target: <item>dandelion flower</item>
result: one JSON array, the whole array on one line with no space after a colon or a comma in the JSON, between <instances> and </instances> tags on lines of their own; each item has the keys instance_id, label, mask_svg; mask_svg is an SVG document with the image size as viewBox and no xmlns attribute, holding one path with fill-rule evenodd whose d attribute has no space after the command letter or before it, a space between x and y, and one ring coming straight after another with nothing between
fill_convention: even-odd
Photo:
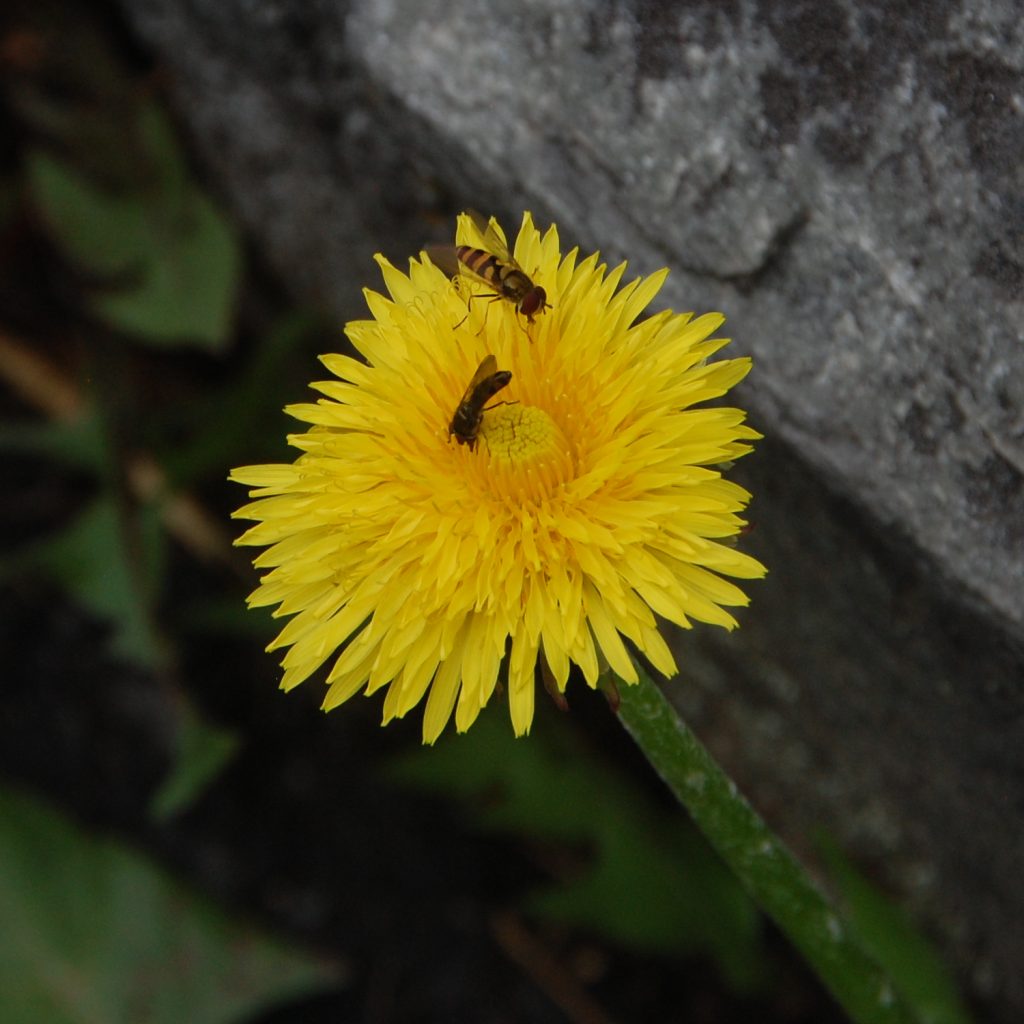
<instances>
[{"instance_id":1,"label":"dandelion flower","mask_svg":"<svg viewBox=\"0 0 1024 1024\"><path fill-rule=\"evenodd\" d=\"M257 521L237 542L266 548L254 561L264 576L249 601L289 620L268 650L284 649L282 687L289 690L330 661L324 709L384 688L383 722L404 715L425 699L423 738L433 743L451 717L464 732L503 680L516 735L528 732L534 712L535 672L539 662L561 692L575 663L591 687L608 666L627 684L638 679L626 640L666 677L677 671L657 617L688 628L694 620L734 628L730 607L747 604L747 597L724 577L757 578L766 570L732 544L750 495L723 477L720 466L748 452L757 435L738 408L694 408L729 391L750 369L749 358L708 361L728 340L710 337L724 321L720 314L643 313L662 285L667 270L620 286L625 264L609 271L597 256L562 255L554 226L541 236L526 213L514 249L514 259L546 292L548 305L530 322L479 280L451 279L424 254L403 273L378 255L388 295L365 292L372 319L349 323L345 333L363 359L337 354L321 357L334 379L312 385L324 397L286 410L308 427L288 439L301 453L293 464L240 467L231 478L253 489L236 517ZM449 432L453 416L476 369L491 354L512 379L483 413L476 445L462 444ZM458 243L484 248L479 228L464 215L456 230Z\"/></svg>"}]
</instances>

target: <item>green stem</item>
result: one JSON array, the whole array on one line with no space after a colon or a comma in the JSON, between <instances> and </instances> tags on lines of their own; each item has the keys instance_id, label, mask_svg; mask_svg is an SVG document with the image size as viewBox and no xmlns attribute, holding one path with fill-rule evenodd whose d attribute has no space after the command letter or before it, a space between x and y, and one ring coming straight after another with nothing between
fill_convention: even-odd
<instances>
[{"instance_id":1,"label":"green stem","mask_svg":"<svg viewBox=\"0 0 1024 1024\"><path fill-rule=\"evenodd\" d=\"M640 685L620 684L619 716L634 740L751 896L798 949L852 1020L861 1024L915 1024L919 1020L897 992L889 978L861 946L845 922L788 848L773 834L681 718L663 694L638 665Z\"/></svg>"}]
</instances>

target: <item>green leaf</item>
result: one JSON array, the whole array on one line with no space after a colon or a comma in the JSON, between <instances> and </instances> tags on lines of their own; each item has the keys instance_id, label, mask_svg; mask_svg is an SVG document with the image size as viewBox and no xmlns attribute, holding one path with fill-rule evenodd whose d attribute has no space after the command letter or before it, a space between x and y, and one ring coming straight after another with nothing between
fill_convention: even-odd
<instances>
[{"instance_id":1,"label":"green leaf","mask_svg":"<svg viewBox=\"0 0 1024 1024\"><path fill-rule=\"evenodd\" d=\"M339 983L338 969L288 948L252 927L235 922L174 882L140 856L109 840L92 838L38 802L0 788L0 1020L12 1024L231 1024L267 1006Z\"/></svg>"},{"instance_id":2,"label":"green leaf","mask_svg":"<svg viewBox=\"0 0 1024 1024\"><path fill-rule=\"evenodd\" d=\"M39 547L36 559L90 611L113 624L112 647L118 655L146 666L159 665L161 652L152 628L149 613L153 594L146 588L155 588L160 577L158 566L162 560L164 539L154 507L140 509L138 551L130 553L116 502L104 494L86 508L68 528Z\"/></svg>"},{"instance_id":3,"label":"green leaf","mask_svg":"<svg viewBox=\"0 0 1024 1024\"><path fill-rule=\"evenodd\" d=\"M241 265L240 248L231 228L206 195L187 178L184 163L165 115L152 104L139 110L135 134L126 138L126 158L140 161L152 171L141 184L111 193L71 167L38 150L27 155L27 174L35 199L57 241L74 263L98 285L89 292L93 311L116 328L157 344L188 342L210 349L222 348L229 334Z\"/></svg>"},{"instance_id":4,"label":"green leaf","mask_svg":"<svg viewBox=\"0 0 1024 1024\"><path fill-rule=\"evenodd\" d=\"M678 815L666 816L644 795L625 782L562 731L557 739L537 722L529 741L516 741L502 715L484 714L464 736L446 736L434 746L403 757L394 767L394 776L404 783L477 802L483 828L536 837L590 852L575 876L533 894L529 904L534 912L562 923L593 929L630 947L671 954L703 952L714 959L725 978L738 990L749 991L763 980L759 916L749 899L693 827Z\"/></svg>"},{"instance_id":5,"label":"green leaf","mask_svg":"<svg viewBox=\"0 0 1024 1024\"><path fill-rule=\"evenodd\" d=\"M186 809L199 798L211 782L234 756L240 746L240 738L236 733L216 726L204 720L191 707L185 707L178 723L177 756L172 769L159 788L152 802L151 810L155 820L165 820Z\"/></svg>"},{"instance_id":6,"label":"green leaf","mask_svg":"<svg viewBox=\"0 0 1024 1024\"><path fill-rule=\"evenodd\" d=\"M822 836L819 845L847 906L848 917L861 942L888 973L904 997L916 1010L924 1024L971 1024L971 1017L960 997L941 958L901 909L861 875L833 840Z\"/></svg>"},{"instance_id":7,"label":"green leaf","mask_svg":"<svg viewBox=\"0 0 1024 1024\"><path fill-rule=\"evenodd\" d=\"M145 225L145 210L139 197L109 194L70 167L37 150L27 155L27 175L35 198L57 239L73 262L95 275L109 278L142 276L151 255L144 249Z\"/></svg>"},{"instance_id":8,"label":"green leaf","mask_svg":"<svg viewBox=\"0 0 1024 1024\"><path fill-rule=\"evenodd\" d=\"M235 289L239 268L237 247L229 228L209 199L196 193L176 223L147 223L145 227L153 249L137 266L143 269L138 284L109 295L99 294L94 299L94 309L115 327L153 342L166 343L190 340L207 349L220 350L225 346L231 326Z\"/></svg>"}]
</instances>

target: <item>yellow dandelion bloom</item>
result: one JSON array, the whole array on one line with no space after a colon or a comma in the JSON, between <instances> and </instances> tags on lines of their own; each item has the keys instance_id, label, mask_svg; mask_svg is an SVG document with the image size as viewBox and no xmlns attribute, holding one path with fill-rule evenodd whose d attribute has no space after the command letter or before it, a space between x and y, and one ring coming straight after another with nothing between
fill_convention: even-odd
<instances>
[{"instance_id":1,"label":"yellow dandelion bloom","mask_svg":"<svg viewBox=\"0 0 1024 1024\"><path fill-rule=\"evenodd\" d=\"M337 354L321 357L334 379L312 385L324 397L286 410L309 427L288 439L302 454L292 463L235 469L231 478L250 487L251 500L235 516L257 521L237 542L267 548L254 561L264 575L248 602L290 619L268 649L285 649L282 687L289 690L330 660L324 709L385 687L383 721L406 714L426 697L422 736L433 743L453 714L459 732L470 726L503 678L516 735L529 731L534 711L535 671L541 658L561 691L575 663L592 687L606 664L627 684L637 679L625 638L667 677L677 670L655 616L689 628L693 619L732 628L737 624L726 608L748 603L743 591L723 577L758 578L766 570L728 542L745 525L740 515L751 496L715 468L746 453L758 435L736 408L693 408L728 392L751 368L747 358L707 362L728 340L712 337L724 317L662 312L640 319L668 271L620 286L625 264L609 271L596 254L580 260L576 249L563 257L554 226L541 236L526 213L512 254L525 273L546 292L548 306L529 319L471 274L452 280L424 254L404 273L377 256L389 296L366 291L372 319L349 323L345 333L363 360ZM512 378L482 411L475 445L451 434L452 419L478 367L490 356ZM485 241L474 221L463 215L456 230L459 243L483 249Z\"/></svg>"}]
</instances>

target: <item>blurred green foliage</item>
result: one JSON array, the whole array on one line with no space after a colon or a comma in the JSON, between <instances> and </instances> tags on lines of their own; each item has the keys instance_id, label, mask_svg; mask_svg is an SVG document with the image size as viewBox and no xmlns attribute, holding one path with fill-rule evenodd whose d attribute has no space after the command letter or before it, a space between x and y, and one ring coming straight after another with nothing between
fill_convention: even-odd
<instances>
[{"instance_id":1,"label":"blurred green foliage","mask_svg":"<svg viewBox=\"0 0 1024 1024\"><path fill-rule=\"evenodd\" d=\"M100 494L62 532L40 544L36 552L39 565L87 610L111 625L111 648L117 656L153 669L162 661L161 646L151 615L154 587L161 576L157 564L162 558L164 538L153 506L143 506L134 518L136 544L127 538L120 516L120 506L108 495Z\"/></svg>"},{"instance_id":2,"label":"blurred green foliage","mask_svg":"<svg viewBox=\"0 0 1024 1024\"><path fill-rule=\"evenodd\" d=\"M39 802L0 788L0 1020L14 1024L230 1024L262 1007L340 984L342 977L338 966L285 947L256 928L230 919L150 865L145 859L110 840L91 837Z\"/></svg>"},{"instance_id":3,"label":"blurred green foliage","mask_svg":"<svg viewBox=\"0 0 1024 1024\"><path fill-rule=\"evenodd\" d=\"M112 192L70 165L38 150L27 155L27 174L33 195L57 243L89 282L88 295L92 311L112 327L145 342L157 344L187 343L213 350L222 349L228 341L241 267L241 253L231 226L189 175L166 115L152 102L136 111L134 143L140 148L135 158L153 173L133 188Z\"/></svg>"},{"instance_id":4,"label":"blurred green foliage","mask_svg":"<svg viewBox=\"0 0 1024 1024\"><path fill-rule=\"evenodd\" d=\"M848 920L865 947L886 971L904 996L916 1010L923 1024L971 1024L972 1019L937 952L915 927L905 913L859 872L834 840L824 837L818 842L830 872L845 902Z\"/></svg>"},{"instance_id":5,"label":"blurred green foliage","mask_svg":"<svg viewBox=\"0 0 1024 1024\"><path fill-rule=\"evenodd\" d=\"M95 412L72 422L34 423L3 432L2 447L28 453L95 475L99 485L95 494L62 529L8 555L2 567L7 573L34 567L62 586L80 605L111 626L111 649L119 656L151 669L161 663L161 646L153 626L151 609L162 575L164 539L155 505L143 505L128 509L120 499L117 484L117 454L110 449L109 439Z\"/></svg>"},{"instance_id":6,"label":"blurred green foliage","mask_svg":"<svg viewBox=\"0 0 1024 1024\"><path fill-rule=\"evenodd\" d=\"M177 750L172 769L156 792L151 803L151 812L156 820L163 821L187 809L199 798L237 751L241 743L241 737L232 731L221 728L207 721L186 704L179 717L177 732Z\"/></svg>"},{"instance_id":7,"label":"blurred green foliage","mask_svg":"<svg viewBox=\"0 0 1024 1024\"><path fill-rule=\"evenodd\" d=\"M23 73L8 78L7 100L30 131L20 156L21 180L5 178L0 213L13 218L20 204L35 209L34 227L46 233L67 264L87 314L97 323L75 326L85 341L89 386L80 416L64 421L19 423L4 430L0 446L83 472L92 482L92 494L58 530L5 555L3 571L40 571L109 628L114 655L164 674L175 656L156 611L166 585L169 509L182 490L223 476L249 442L268 452L281 445L281 421L265 416L284 402L280 391L287 362L320 324L310 314L289 313L255 342L247 366L221 387L194 388L183 403L146 408L144 422L137 421L136 400L124 386L125 352L132 346L191 348L219 356L236 337L234 314L244 265L238 235L192 173L172 121L140 77L126 68L94 20L80 9L45 1L23 12L26 24L7 41ZM236 752L240 738L203 720L181 692L177 706L177 759L153 803L153 814L164 819L187 808ZM154 484L144 496L133 490L131 461L144 454ZM131 418L134 436L126 439L125 422Z\"/></svg>"},{"instance_id":8,"label":"blurred green foliage","mask_svg":"<svg viewBox=\"0 0 1024 1024\"><path fill-rule=\"evenodd\" d=\"M45 575L80 606L110 626L109 644L117 658L150 669L168 694L177 756L151 803L152 815L161 821L180 813L198 799L237 750L242 737L206 721L173 681L174 641L159 624L159 603L166 593L171 505L185 488L222 478L247 442L271 451L283 431L266 410L281 408L285 363L320 325L310 315L290 314L253 342L252 360L222 385L189 389L186 403L146 406L143 420L126 371L138 372L129 352L157 348L220 357L237 338L235 315L244 267L238 233L195 178L173 123L145 81L124 65L91 13L72 5L43 0L20 8L21 24L3 36L4 103L21 124L16 166L0 180L0 227L21 247L27 230L48 241L65 266L57 278L61 308L38 318L41 338L54 333L76 349L83 381L70 376L59 387L78 391L80 402L50 411L57 419L23 419L4 425L0 448L68 471L81 483L55 529L4 550L3 574ZM0 791L0 902L4 923L0 963L0 1018L4 1023L236 1021L278 1002L338 983L339 972L213 910L205 898L187 893L139 855L90 836L30 799ZM24 286L45 296L54 272L16 258L7 296ZM150 483L140 491L136 476L142 460Z\"/></svg>"},{"instance_id":9,"label":"blurred green foliage","mask_svg":"<svg viewBox=\"0 0 1024 1024\"><path fill-rule=\"evenodd\" d=\"M79 6L40 0L20 11L23 23L6 37L5 55L10 66L5 84L9 105L31 133L19 157L28 192L53 240L78 274L90 311L104 324L139 342L158 345L183 344L221 351L230 339L243 262L237 232L192 175L185 153L168 115L139 76L120 58L96 15Z\"/></svg>"},{"instance_id":10,"label":"blurred green foliage","mask_svg":"<svg viewBox=\"0 0 1024 1024\"><path fill-rule=\"evenodd\" d=\"M402 783L450 797L454 795L472 806L481 828L579 850L572 871L531 895L527 909L548 920L588 929L631 948L670 955L699 953L710 957L733 989L749 992L765 981L760 914L700 835L673 806L662 808L574 738L570 731L546 729L539 719L528 741L515 739L499 707L484 712L466 735L442 737L435 747L421 749L400 759L391 772Z\"/></svg>"}]
</instances>

